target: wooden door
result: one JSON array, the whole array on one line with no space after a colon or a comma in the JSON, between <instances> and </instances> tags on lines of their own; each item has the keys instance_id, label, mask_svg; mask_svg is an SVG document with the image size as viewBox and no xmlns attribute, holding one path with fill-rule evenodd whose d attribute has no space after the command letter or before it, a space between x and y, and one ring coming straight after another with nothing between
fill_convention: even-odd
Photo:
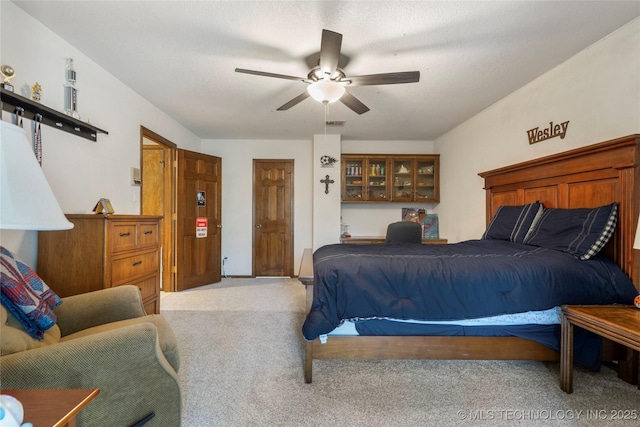
<instances>
[{"instance_id":1,"label":"wooden door","mask_svg":"<svg viewBox=\"0 0 640 427\"><path fill-rule=\"evenodd\" d=\"M189 151L177 149L177 194L178 206L177 210L176 267L176 287L178 291L221 281L221 158Z\"/></svg>"},{"instance_id":2,"label":"wooden door","mask_svg":"<svg viewBox=\"0 0 640 427\"><path fill-rule=\"evenodd\" d=\"M175 195L176 191L175 182L174 164L176 144L148 129L141 126L141 214L162 216L161 267L161 289L165 291L175 291L175 276L173 272L175 264L175 222L176 204Z\"/></svg>"},{"instance_id":3,"label":"wooden door","mask_svg":"<svg viewBox=\"0 0 640 427\"><path fill-rule=\"evenodd\" d=\"M165 173L164 148L158 144L150 144L148 143L142 146L143 151L142 162L142 180L144 187L141 192L141 210L143 214L164 216L165 206L164 177Z\"/></svg>"},{"instance_id":4,"label":"wooden door","mask_svg":"<svg viewBox=\"0 0 640 427\"><path fill-rule=\"evenodd\" d=\"M254 160L254 189L253 240L254 244L253 265L254 276L291 276L293 272L293 172L294 164L293 160Z\"/></svg>"}]
</instances>

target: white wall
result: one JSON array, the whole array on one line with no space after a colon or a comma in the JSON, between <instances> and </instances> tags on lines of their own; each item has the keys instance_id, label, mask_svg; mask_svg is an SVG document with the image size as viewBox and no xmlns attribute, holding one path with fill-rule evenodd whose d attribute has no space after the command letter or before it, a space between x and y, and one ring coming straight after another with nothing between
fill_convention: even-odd
<instances>
[{"instance_id":1,"label":"white wall","mask_svg":"<svg viewBox=\"0 0 640 427\"><path fill-rule=\"evenodd\" d=\"M252 168L252 159L295 159L294 188L294 271L297 275L303 250L339 241L340 219L339 195L341 166L330 173L319 165L319 156L326 154L339 156L340 151L351 153L408 154L433 154L433 143L426 141L341 141L339 135L329 135L325 146L324 136L314 137L314 143L310 140L290 141L258 140L203 140L201 152L222 158L222 240L223 256L228 258L225 264L225 274L233 276L247 276L252 274L252 188L253 183ZM404 204L389 206L385 204L348 205L342 203L341 212L344 221L352 219L351 231L353 235L385 235L387 223L399 220ZM328 172L335 181L330 187L330 195L324 195L324 185L319 182ZM414 207L433 208L428 204L410 204ZM324 223L314 232L315 221Z\"/></svg>"},{"instance_id":2,"label":"white wall","mask_svg":"<svg viewBox=\"0 0 640 427\"><path fill-rule=\"evenodd\" d=\"M201 152L222 158L222 256L228 258L225 263L225 274L236 276L247 276L252 274L253 212L253 159L294 159L294 273L297 274L303 250L312 247L312 176L312 140L291 141L253 140L203 140Z\"/></svg>"},{"instance_id":3,"label":"white wall","mask_svg":"<svg viewBox=\"0 0 640 427\"><path fill-rule=\"evenodd\" d=\"M313 183L312 188L313 196L312 239L313 243L312 247L314 251L324 245L339 243L340 235L341 177L342 164L340 160L341 135L314 135L313 154ZM338 160L332 167L321 167L320 158L325 155L330 156ZM329 184L328 193L324 193L327 188L321 181L327 178L335 183Z\"/></svg>"},{"instance_id":4,"label":"white wall","mask_svg":"<svg viewBox=\"0 0 640 427\"><path fill-rule=\"evenodd\" d=\"M43 155L43 169L64 213L90 213L97 200L103 196L110 199L117 213L136 214L140 211L139 188L130 186L130 167L140 167L140 125L144 126L172 141L182 148L200 150L200 139L171 118L156 108L61 38L10 2L2 1L0 5L0 63L10 65L17 71L12 83L17 94L30 97L30 87L37 82L43 87L42 104L62 112L64 106L63 87L65 80L65 57L72 57L77 72L78 108L81 119L107 131L109 135L99 134L97 143L42 125ZM37 232L2 231L1 243L29 264L35 266L37 250ZM3 112L3 120L12 121L12 114ZM30 130L31 122L25 120L24 127Z\"/></svg>"},{"instance_id":5,"label":"white wall","mask_svg":"<svg viewBox=\"0 0 640 427\"><path fill-rule=\"evenodd\" d=\"M636 19L550 71L521 88L436 140L436 148L441 156L441 202L438 209L441 236L451 242L479 238L486 226L484 183L478 173L520 162L640 132L640 19ZM543 127L550 122L558 123L570 120L565 139L558 137L529 145L526 131L538 126Z\"/></svg>"}]
</instances>

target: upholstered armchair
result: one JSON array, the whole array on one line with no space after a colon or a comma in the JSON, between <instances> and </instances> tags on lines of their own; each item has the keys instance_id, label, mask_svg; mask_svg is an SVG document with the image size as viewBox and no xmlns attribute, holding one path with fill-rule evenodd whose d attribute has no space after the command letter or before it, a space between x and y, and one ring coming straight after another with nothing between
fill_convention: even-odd
<instances>
[{"instance_id":1,"label":"upholstered armchair","mask_svg":"<svg viewBox=\"0 0 640 427\"><path fill-rule=\"evenodd\" d=\"M101 393L77 415L77 426L132 426L153 412L155 416L144 426L179 426L181 415L181 391L177 376L179 357L176 339L169 325L161 315L145 315L139 290L136 286L121 286L63 298L56 310L57 323L45 332L44 340L37 340L27 334L21 324L5 307L1 306L1 329L0 384L3 389L50 388L99 388Z\"/></svg>"}]
</instances>

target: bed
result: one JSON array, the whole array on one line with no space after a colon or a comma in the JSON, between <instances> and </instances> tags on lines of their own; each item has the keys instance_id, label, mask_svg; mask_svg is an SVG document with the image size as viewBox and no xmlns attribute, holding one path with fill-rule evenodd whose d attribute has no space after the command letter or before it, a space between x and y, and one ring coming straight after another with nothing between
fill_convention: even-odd
<instances>
[{"instance_id":1,"label":"bed","mask_svg":"<svg viewBox=\"0 0 640 427\"><path fill-rule=\"evenodd\" d=\"M603 249L588 262L601 258L618 267L633 284L635 293L638 287L638 255L632 246L640 208L640 189L637 185L640 134L621 138L478 174L484 179L486 195L486 211L488 230L497 213L511 207L531 206L538 202L547 208L560 212L567 209L578 210L615 205L617 224ZM308 315L303 334L312 338L305 343L304 377L307 384L312 381L313 359L456 359L527 360L554 361L559 359L559 352L533 339L518 336L412 335L381 335L331 336L326 340L314 336L318 331L308 327L307 323L317 323L317 319L310 321L314 296L314 266L312 250L306 249L303 256L299 279L306 287ZM602 359L619 361L619 376L630 381L636 377L637 355L610 342L603 342ZM575 290L557 300L558 304L581 302ZM348 255L365 259L370 257L366 252L381 250L381 245L376 249L347 249L351 251L365 251ZM492 313L480 311L484 304L478 304L477 310L470 316L491 316ZM452 317L451 313L440 312L435 320L447 320ZM422 256L409 252L403 254L418 259ZM316 285L317 299L324 292ZM454 244L443 250L447 251L462 245ZM586 299L584 303L600 303L592 299ZM371 316L365 311L365 317L387 317L375 315ZM333 245L340 255L340 245ZM398 246L392 250L408 251ZM334 255L327 252L325 260ZM472 244L484 244L481 239ZM532 246L522 244L528 251ZM490 249L497 252L504 249Z\"/></svg>"}]
</instances>

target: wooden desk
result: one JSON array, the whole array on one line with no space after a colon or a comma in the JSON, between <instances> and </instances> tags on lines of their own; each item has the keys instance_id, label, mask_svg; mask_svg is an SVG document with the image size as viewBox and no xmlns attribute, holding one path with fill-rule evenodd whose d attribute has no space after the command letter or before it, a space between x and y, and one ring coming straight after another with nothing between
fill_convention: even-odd
<instances>
[{"instance_id":1,"label":"wooden desk","mask_svg":"<svg viewBox=\"0 0 640 427\"><path fill-rule=\"evenodd\" d=\"M75 417L84 407L100 393L100 389L7 389L0 392L14 397L20 401L23 406L24 412L24 422L32 423L34 427L66 427L76 427L76 422Z\"/></svg>"},{"instance_id":2,"label":"wooden desk","mask_svg":"<svg viewBox=\"0 0 640 427\"><path fill-rule=\"evenodd\" d=\"M560 386L562 390L571 394L573 390L573 326L577 326L623 345L635 351L640 351L640 310L633 306L573 306L569 305L562 307Z\"/></svg>"},{"instance_id":3,"label":"wooden desk","mask_svg":"<svg viewBox=\"0 0 640 427\"><path fill-rule=\"evenodd\" d=\"M385 236L353 236L348 238L341 238L340 242L344 244L372 244L385 243ZM446 244L448 239L430 239L422 238L422 244Z\"/></svg>"}]
</instances>

